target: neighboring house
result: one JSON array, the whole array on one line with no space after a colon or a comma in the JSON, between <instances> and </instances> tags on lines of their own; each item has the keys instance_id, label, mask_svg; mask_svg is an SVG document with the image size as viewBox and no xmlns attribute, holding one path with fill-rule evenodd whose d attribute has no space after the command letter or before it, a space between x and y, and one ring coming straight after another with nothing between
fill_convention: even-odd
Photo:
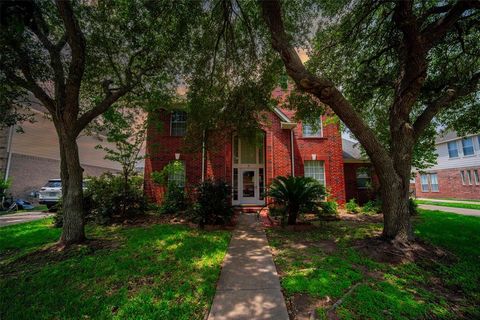
<instances>
[{"instance_id":1,"label":"neighboring house","mask_svg":"<svg viewBox=\"0 0 480 320\"><path fill-rule=\"evenodd\" d=\"M150 177L153 171L160 171L168 164L176 159L182 161L184 168L183 173L170 177L189 188L205 179L220 179L232 186L232 204L240 206L262 206L266 204L264 192L275 177L293 175L313 177L325 186L333 198L341 204L345 203L345 180L343 168L342 140L338 124L325 122L325 117L319 118L318 130L311 126L293 121L294 112L276 108L271 112L266 112L266 123L262 126L261 139L257 140L239 136L234 132L215 132L215 148L210 147L204 154L200 151L192 153L186 151L185 138L188 116L182 111L169 112L164 110L154 115L162 122L162 126L153 126L149 128L146 148L149 156L145 162L145 189L148 196L159 203L163 198L164 188L153 183Z\"/></svg>"},{"instance_id":2,"label":"neighboring house","mask_svg":"<svg viewBox=\"0 0 480 320\"><path fill-rule=\"evenodd\" d=\"M345 186L346 200L355 199L359 204L363 204L366 202L375 198L375 191L379 181L374 173L374 170L368 158L362 155L360 148L359 142L354 142L343 138L343 156L344 166Z\"/></svg>"},{"instance_id":3,"label":"neighboring house","mask_svg":"<svg viewBox=\"0 0 480 320\"><path fill-rule=\"evenodd\" d=\"M11 144L11 151L9 177L12 181L12 185L10 191L14 197L29 198L31 193L39 190L49 179L60 178L60 160L58 138L53 123L46 118L40 107L34 108L35 117L35 123L25 122L21 125L24 133L14 131ZM96 176L108 171L111 172L116 172L121 168L117 163L104 159L105 152L94 148L99 144L109 144L104 141L100 141L96 137L88 136L80 136L77 140L79 148L80 160L84 172L84 176ZM2 152L2 146L0 146L0 153ZM0 155L0 161L2 160L1 153ZM6 142L2 144L5 147Z\"/></svg>"},{"instance_id":4,"label":"neighboring house","mask_svg":"<svg viewBox=\"0 0 480 320\"><path fill-rule=\"evenodd\" d=\"M458 137L455 132L448 132L436 138L436 151L438 155L437 165L422 172L417 172L415 184L416 186L416 196L423 198L447 198L470 199L480 199L480 135L471 135L464 137Z\"/></svg>"}]
</instances>

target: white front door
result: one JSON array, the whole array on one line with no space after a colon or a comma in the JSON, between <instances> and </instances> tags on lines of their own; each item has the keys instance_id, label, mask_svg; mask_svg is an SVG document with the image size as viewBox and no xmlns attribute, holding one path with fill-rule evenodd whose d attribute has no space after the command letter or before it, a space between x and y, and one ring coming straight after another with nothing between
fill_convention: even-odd
<instances>
[{"instance_id":1,"label":"white front door","mask_svg":"<svg viewBox=\"0 0 480 320\"><path fill-rule=\"evenodd\" d=\"M259 204L259 197L258 174L258 169L253 169L247 168L249 169L240 169L239 189L239 196L240 204Z\"/></svg>"}]
</instances>

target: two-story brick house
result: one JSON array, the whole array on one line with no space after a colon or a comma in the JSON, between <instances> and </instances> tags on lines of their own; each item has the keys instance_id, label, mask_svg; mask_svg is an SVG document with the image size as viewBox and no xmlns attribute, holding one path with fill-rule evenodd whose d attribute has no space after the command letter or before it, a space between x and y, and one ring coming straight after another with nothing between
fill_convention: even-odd
<instances>
[{"instance_id":1,"label":"two-story brick house","mask_svg":"<svg viewBox=\"0 0 480 320\"><path fill-rule=\"evenodd\" d=\"M480 135L471 135L464 137L460 137L454 132L448 132L438 136L436 140L436 152L438 156L436 165L423 172L417 172L415 182L416 196L422 198L446 198L469 199L480 199Z\"/></svg>"},{"instance_id":2,"label":"two-story brick house","mask_svg":"<svg viewBox=\"0 0 480 320\"><path fill-rule=\"evenodd\" d=\"M315 126L294 122L292 111L276 108L266 114L266 120L259 139L238 136L236 132L218 133L216 147L212 150L193 152L186 151L184 138L188 120L186 114L179 111L175 112L161 111L153 116L158 117L163 125L149 127L146 149L149 156L145 162L145 189L148 196L157 202L161 201L164 189L152 182L150 176L153 171L161 171L166 165L175 160L180 160L185 167L182 175L170 178L186 181L187 187L208 178L220 179L232 186L232 204L241 206L265 204L264 191L276 176L300 175L313 177L325 185L331 196L341 204L345 202L345 182L343 166L342 139L338 124L325 121L324 115Z\"/></svg>"}]
</instances>

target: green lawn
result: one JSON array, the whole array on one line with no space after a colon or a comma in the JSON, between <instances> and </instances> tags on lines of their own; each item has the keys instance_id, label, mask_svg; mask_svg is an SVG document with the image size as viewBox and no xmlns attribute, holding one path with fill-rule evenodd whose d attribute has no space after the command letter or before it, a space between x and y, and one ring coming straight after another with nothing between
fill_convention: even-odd
<instances>
[{"instance_id":1,"label":"green lawn","mask_svg":"<svg viewBox=\"0 0 480 320\"><path fill-rule=\"evenodd\" d=\"M417 203L420 204L432 205L448 207L474 209L480 210L480 204L468 203L469 204L465 203L445 202L440 202L433 200L416 200Z\"/></svg>"},{"instance_id":2,"label":"green lawn","mask_svg":"<svg viewBox=\"0 0 480 320\"><path fill-rule=\"evenodd\" d=\"M416 220L415 226L417 235L428 242L442 247L455 255L456 259L451 259L443 262L423 260L400 264L392 264L376 262L368 258L352 246L354 241L381 232L381 225L377 223L346 221L322 222L315 229L301 232L270 229L267 234L274 253L274 258L281 277L281 282L288 301L301 307L316 309L319 318L327 318L327 311L336 301L343 297L343 301L335 311L336 315L342 319L442 319L463 318L467 319L480 318L480 245L480 218L456 215L443 212L420 210L421 214ZM353 287L349 295L344 295Z\"/></svg>"},{"instance_id":3,"label":"green lawn","mask_svg":"<svg viewBox=\"0 0 480 320\"><path fill-rule=\"evenodd\" d=\"M221 264L227 248L230 235L227 231L206 232L180 225L155 225L136 227L87 227L87 235L99 239L88 246L80 246L65 253L51 252L41 255L32 252L38 249L47 247L58 238L60 230L50 228L50 218L39 221L0 228L0 319L203 319L212 301Z\"/></svg>"}]
</instances>

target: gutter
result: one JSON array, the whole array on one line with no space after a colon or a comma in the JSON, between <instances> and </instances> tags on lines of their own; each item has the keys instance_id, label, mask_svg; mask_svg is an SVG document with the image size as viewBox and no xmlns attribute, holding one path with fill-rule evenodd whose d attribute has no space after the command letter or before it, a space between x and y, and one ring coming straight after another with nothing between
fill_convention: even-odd
<instances>
[{"instance_id":1,"label":"gutter","mask_svg":"<svg viewBox=\"0 0 480 320\"><path fill-rule=\"evenodd\" d=\"M205 130L203 130L202 143L202 162L201 164L202 168L201 181L204 182L205 178L205 151L206 147L205 142Z\"/></svg>"},{"instance_id":2,"label":"gutter","mask_svg":"<svg viewBox=\"0 0 480 320\"><path fill-rule=\"evenodd\" d=\"M5 181L8 180L11 163L12 153L11 151L14 126L13 125L9 127L9 133L7 143L7 152L8 156L7 157L7 161L4 179Z\"/></svg>"},{"instance_id":3,"label":"gutter","mask_svg":"<svg viewBox=\"0 0 480 320\"><path fill-rule=\"evenodd\" d=\"M294 128L290 129L291 147L291 172L292 176L295 177L295 169L294 152Z\"/></svg>"}]
</instances>

